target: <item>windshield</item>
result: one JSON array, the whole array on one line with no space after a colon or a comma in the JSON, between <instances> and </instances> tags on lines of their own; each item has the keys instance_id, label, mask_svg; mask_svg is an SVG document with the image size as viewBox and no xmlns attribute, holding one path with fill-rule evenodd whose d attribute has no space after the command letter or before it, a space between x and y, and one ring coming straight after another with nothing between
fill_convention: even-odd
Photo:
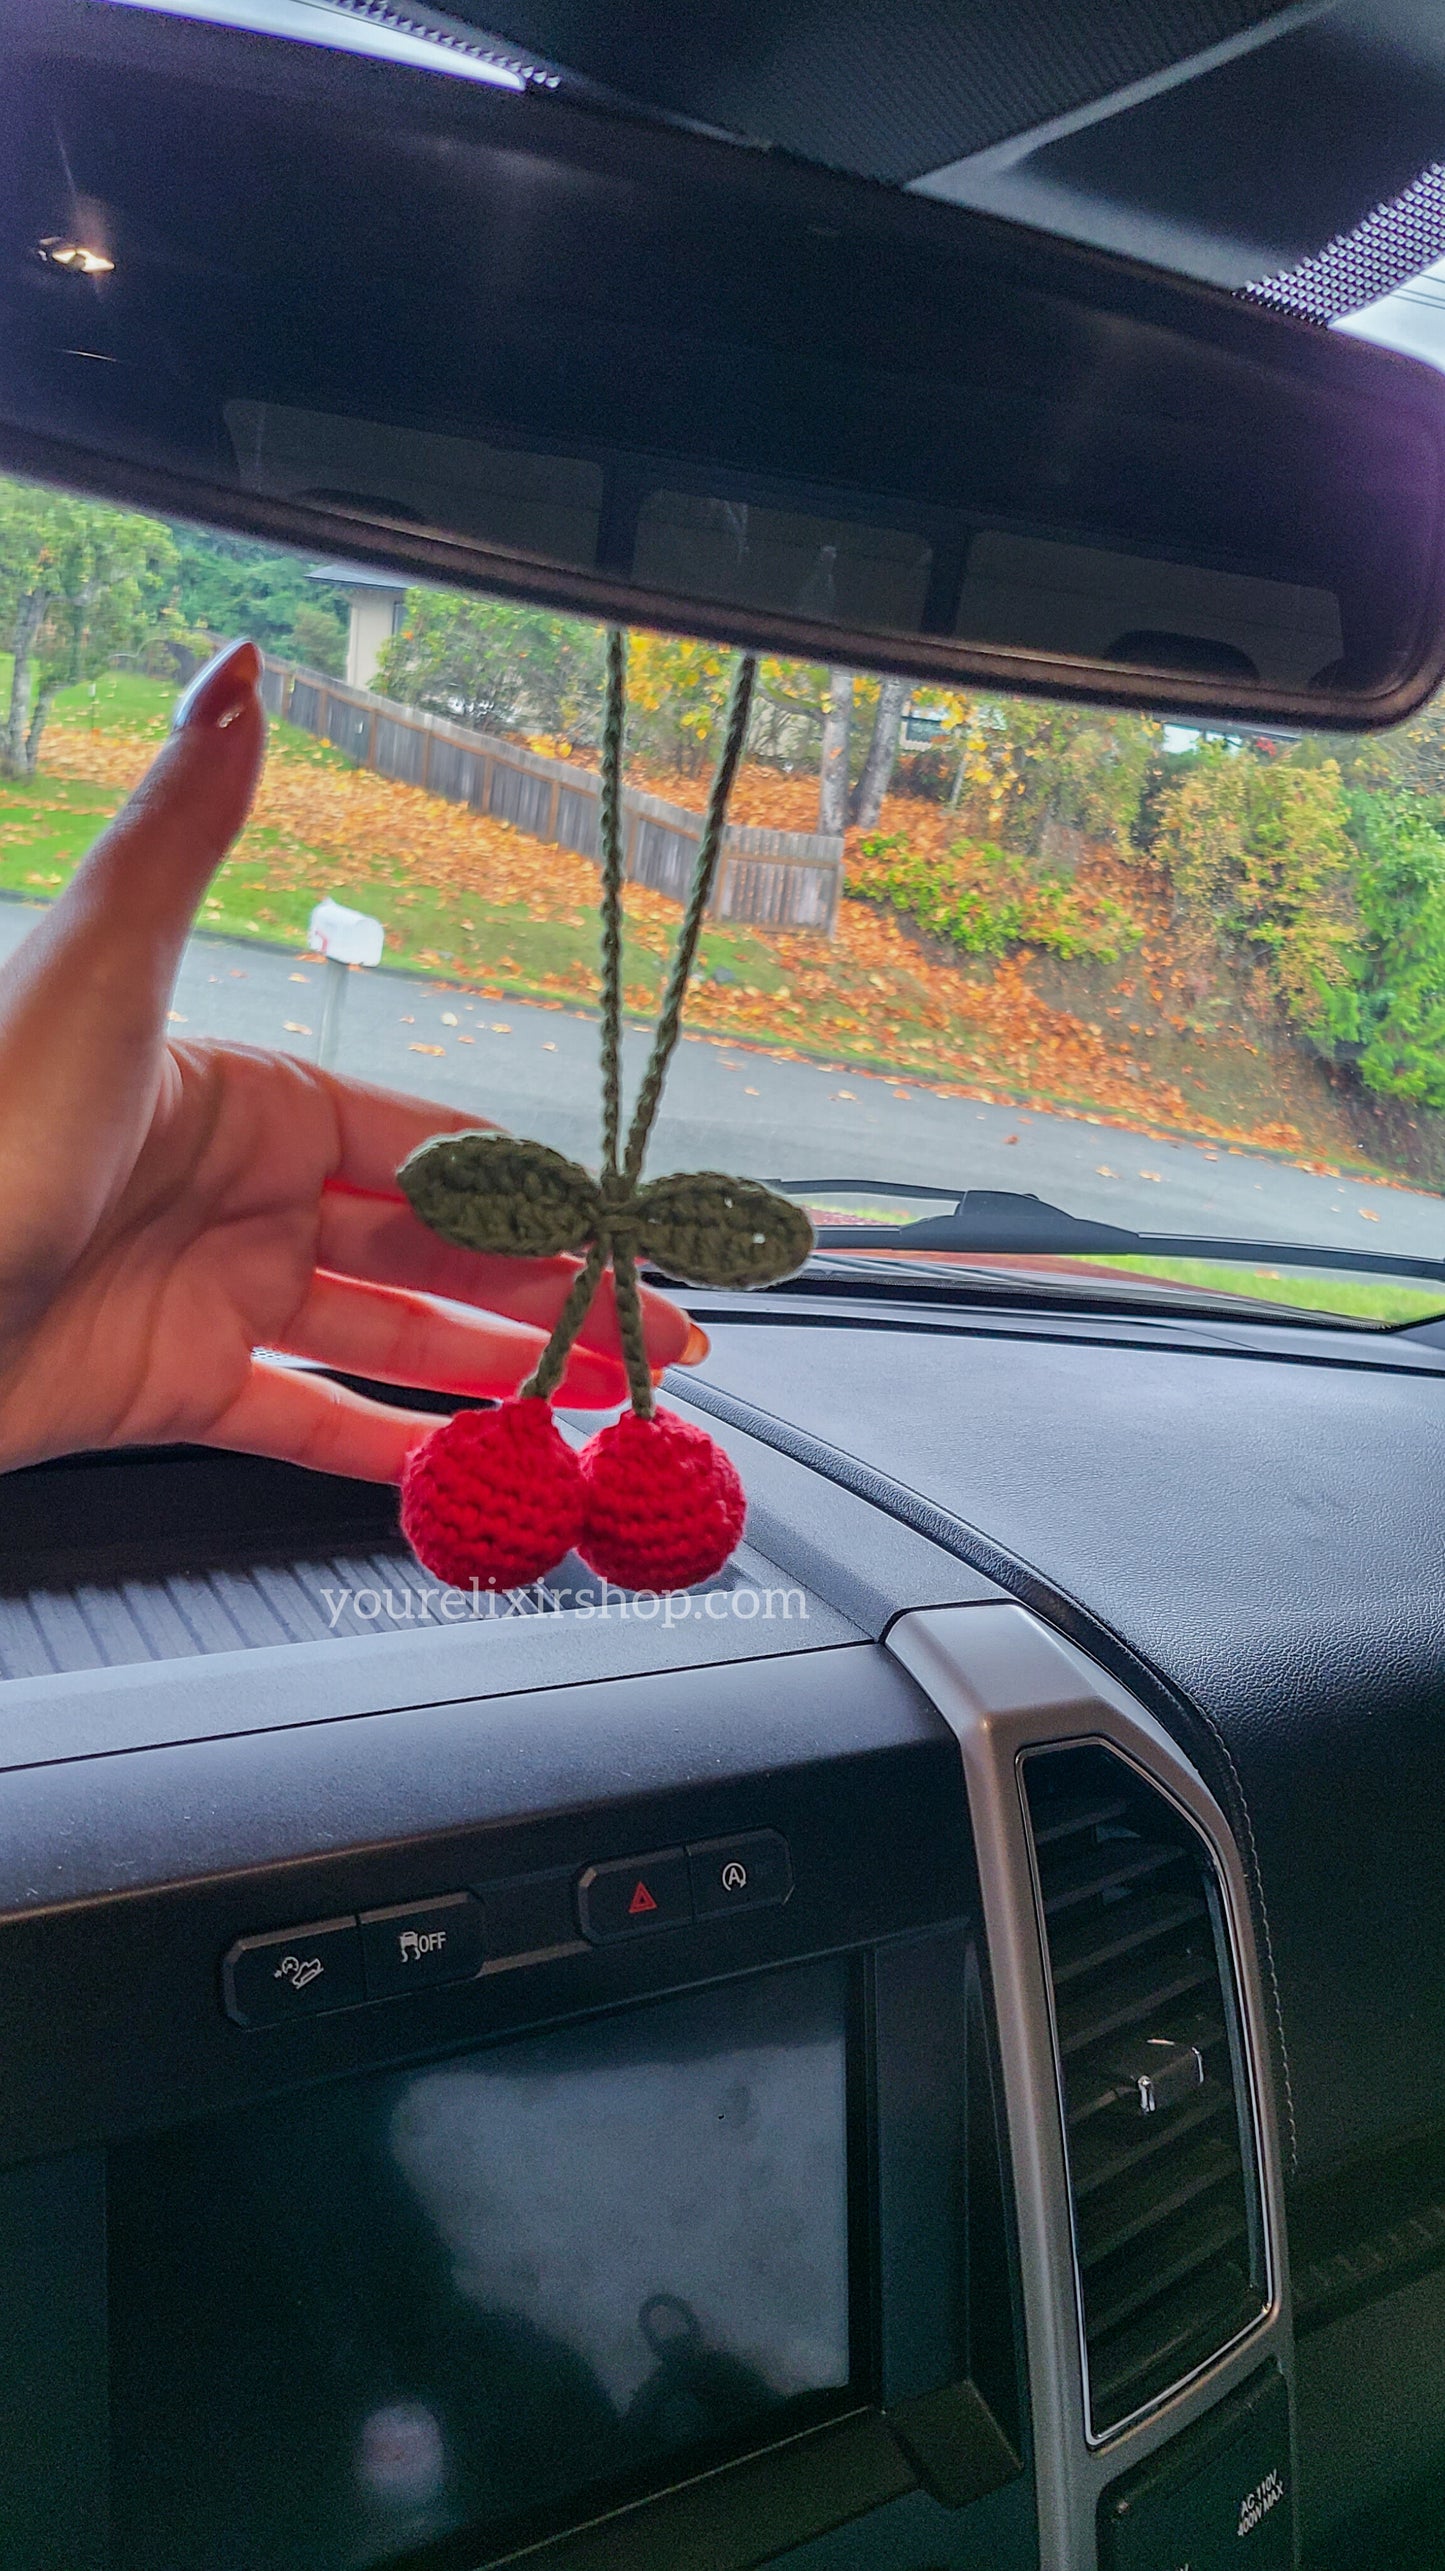
<instances>
[{"instance_id":1,"label":"windshield","mask_svg":"<svg viewBox=\"0 0 1445 2571\"><path fill-rule=\"evenodd\" d=\"M822 1227L820 1282L845 1266L1003 1292L1067 1281L1122 1295L1204 1295L1394 1325L1444 1311L1445 1061L1445 706L1374 739L1199 733L1137 715L1049 705L775 660L764 661L722 870L649 1167L733 1169L795 1189ZM396 580L12 483L0 483L0 611L11 652L0 673L0 940L13 947L152 756L179 686L220 638L248 631L266 650L270 759L248 829L213 885L173 995L172 1031L277 1047L467 1109L595 1163L598 1145L596 776L602 677L602 629L573 618ZM625 985L635 1080L678 920L729 678L729 654L709 644L637 633L630 638Z\"/></svg>"}]
</instances>

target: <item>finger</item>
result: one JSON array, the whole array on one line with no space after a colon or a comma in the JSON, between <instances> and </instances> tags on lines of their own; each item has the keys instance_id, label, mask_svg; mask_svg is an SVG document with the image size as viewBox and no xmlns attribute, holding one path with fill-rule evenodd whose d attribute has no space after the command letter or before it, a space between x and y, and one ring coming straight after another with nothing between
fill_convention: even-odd
<instances>
[{"instance_id":1,"label":"finger","mask_svg":"<svg viewBox=\"0 0 1445 2571\"><path fill-rule=\"evenodd\" d=\"M214 665L183 726L162 750L143 783L94 846L65 890L0 971L0 1103L0 1142L6 1157L42 1147L51 1158L78 1153L91 1173L104 1171L110 1145L133 1144L150 1113L162 1054L165 1006L179 955L203 888L244 820L263 755L264 725L256 683L260 663L254 645L242 644Z\"/></svg>"},{"instance_id":2,"label":"finger","mask_svg":"<svg viewBox=\"0 0 1445 2571\"><path fill-rule=\"evenodd\" d=\"M322 1196L317 1262L327 1270L388 1286L406 1288L503 1313L544 1333L553 1326L580 1262L566 1258L521 1260L455 1248L421 1223L404 1201L329 1189ZM650 1288L642 1296L647 1351L653 1368L694 1360L703 1353L702 1338L681 1306ZM578 1343L620 1361L621 1345L616 1319L612 1275L603 1277Z\"/></svg>"},{"instance_id":3,"label":"finger","mask_svg":"<svg viewBox=\"0 0 1445 2571\"><path fill-rule=\"evenodd\" d=\"M304 1302L284 1331L284 1351L378 1381L421 1387L456 1395L497 1396L512 1393L531 1372L545 1344L545 1332L499 1316L444 1308L420 1294L317 1272ZM561 1388L562 1397L582 1408L607 1408L627 1399L627 1382L621 1363L591 1350L573 1351Z\"/></svg>"},{"instance_id":4,"label":"finger","mask_svg":"<svg viewBox=\"0 0 1445 2571\"><path fill-rule=\"evenodd\" d=\"M404 1203L395 1175L399 1166L420 1145L438 1134L499 1130L485 1117L356 1080L322 1073L338 1123L338 1157L331 1176L334 1185Z\"/></svg>"},{"instance_id":5,"label":"finger","mask_svg":"<svg viewBox=\"0 0 1445 2571\"><path fill-rule=\"evenodd\" d=\"M318 1375L256 1359L241 1393L212 1423L199 1442L232 1451L264 1455L320 1471L373 1482L399 1481L409 1452L440 1424L436 1415L389 1408Z\"/></svg>"},{"instance_id":6,"label":"finger","mask_svg":"<svg viewBox=\"0 0 1445 2571\"><path fill-rule=\"evenodd\" d=\"M438 1133L496 1129L484 1117L367 1084L329 1077L340 1133L340 1157L323 1200L318 1264L339 1272L474 1303L551 1330L580 1262L567 1259L519 1261L456 1249L426 1229L411 1212L397 1186L395 1170L411 1151ZM642 1297L648 1355L655 1369L702 1353L690 1318L667 1297L645 1288ZM579 1338L581 1344L621 1359L611 1275L604 1278Z\"/></svg>"},{"instance_id":7,"label":"finger","mask_svg":"<svg viewBox=\"0 0 1445 2571\"><path fill-rule=\"evenodd\" d=\"M143 958L152 991L168 990L174 966L206 885L245 822L263 762L266 726L259 695L261 657L254 643L242 640L216 656L179 701L171 735L134 792L92 848L50 916L61 933L76 934L102 923L108 939L125 952L127 983Z\"/></svg>"}]
</instances>

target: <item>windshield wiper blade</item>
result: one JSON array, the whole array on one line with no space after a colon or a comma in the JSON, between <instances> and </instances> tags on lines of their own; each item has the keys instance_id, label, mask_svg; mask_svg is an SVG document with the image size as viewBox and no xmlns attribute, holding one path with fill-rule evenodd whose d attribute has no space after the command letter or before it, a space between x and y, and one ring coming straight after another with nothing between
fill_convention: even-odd
<instances>
[{"instance_id":1,"label":"windshield wiper blade","mask_svg":"<svg viewBox=\"0 0 1445 2571\"><path fill-rule=\"evenodd\" d=\"M949 1207L949 1212L901 1224L820 1224L815 1237L821 1250L899 1248L922 1251L1036 1255L1095 1255L1111 1253L1153 1257L1191 1257L1420 1279L1445 1285L1445 1259L1283 1242L1139 1231L1069 1214L1032 1194L981 1189L950 1190L895 1182L830 1179L768 1182L792 1196L815 1200L832 1193L933 1200Z\"/></svg>"}]
</instances>

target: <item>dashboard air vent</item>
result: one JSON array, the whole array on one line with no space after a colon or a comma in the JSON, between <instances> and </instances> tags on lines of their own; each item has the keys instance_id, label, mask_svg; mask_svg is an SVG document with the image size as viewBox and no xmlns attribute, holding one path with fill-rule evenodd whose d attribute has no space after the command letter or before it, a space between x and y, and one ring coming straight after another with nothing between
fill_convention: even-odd
<instances>
[{"instance_id":1,"label":"dashboard air vent","mask_svg":"<svg viewBox=\"0 0 1445 2571\"><path fill-rule=\"evenodd\" d=\"M1267 2300L1259 2209L1258 2165L1233 1968L1214 1860L1202 1837L1170 1800L1113 1751L1092 1745L1028 1753L1022 1770L1043 1916L1066 2144L1090 2423L1097 2438L1149 2407L1225 2348L1262 2315Z\"/></svg>"}]
</instances>

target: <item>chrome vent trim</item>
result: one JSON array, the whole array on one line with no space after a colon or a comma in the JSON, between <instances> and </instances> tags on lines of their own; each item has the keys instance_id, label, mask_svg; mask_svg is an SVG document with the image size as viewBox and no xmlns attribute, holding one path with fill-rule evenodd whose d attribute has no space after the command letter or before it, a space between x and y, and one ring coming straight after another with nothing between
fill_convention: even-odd
<instances>
[{"instance_id":1,"label":"chrome vent trim","mask_svg":"<svg viewBox=\"0 0 1445 2571\"><path fill-rule=\"evenodd\" d=\"M1268 2033L1271 2013L1252 1924L1248 1881L1228 1821L1192 1764L1162 1725L1109 1674L1016 1602L999 1601L910 1611L895 1619L886 1641L956 1738L967 1787L1009 2134L1025 2331L1041 2571L1095 2571L1097 2509L1105 2490L1270 2364L1293 2380L1281 2162ZM1052 2003L1020 1766L1032 1752L1100 1742L1113 1751L1190 1823L1208 1851L1215 1872L1220 1928L1235 1976L1241 2033L1235 2080L1259 2148L1258 2237L1262 2266L1260 2318L1227 2349L1099 2438L1088 2414L1065 2132L1057 2078Z\"/></svg>"},{"instance_id":2,"label":"chrome vent trim","mask_svg":"<svg viewBox=\"0 0 1445 2571\"><path fill-rule=\"evenodd\" d=\"M1069 2193L1084 2386L1091 2437L1102 2441L1168 2400L1256 2326L1267 2310L1257 2142L1244 2064L1237 1980L1218 1865L1202 1834L1180 1807L1117 1750L1102 1741L1026 1752L1018 1762L1043 1945Z\"/></svg>"}]
</instances>

